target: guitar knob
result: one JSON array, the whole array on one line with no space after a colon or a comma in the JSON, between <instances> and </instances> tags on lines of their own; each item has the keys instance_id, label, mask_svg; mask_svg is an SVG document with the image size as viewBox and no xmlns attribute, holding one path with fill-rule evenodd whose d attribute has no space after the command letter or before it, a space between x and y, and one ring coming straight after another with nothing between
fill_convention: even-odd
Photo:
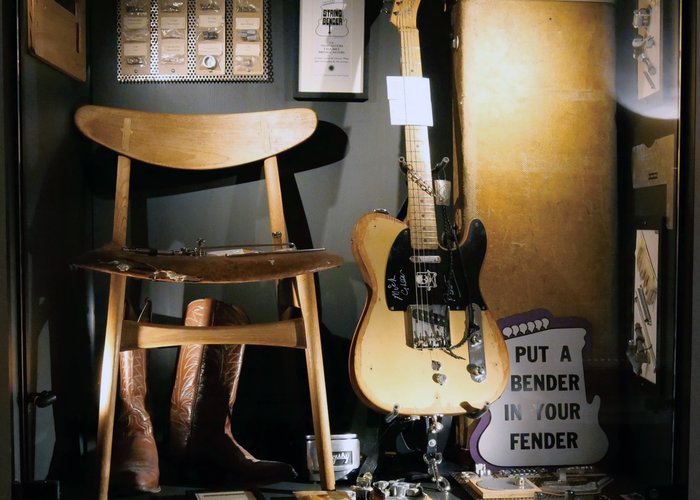
<instances>
[{"instance_id":1,"label":"guitar knob","mask_svg":"<svg viewBox=\"0 0 700 500\"><path fill-rule=\"evenodd\" d=\"M45 390L39 393L29 393L28 395L31 403L33 403L36 407L40 408L44 408L50 406L57 400L57 396L54 392Z\"/></svg>"},{"instance_id":2,"label":"guitar knob","mask_svg":"<svg viewBox=\"0 0 700 500\"><path fill-rule=\"evenodd\" d=\"M469 338L470 345L474 347L480 345L482 342L482 335L478 332L474 332Z\"/></svg>"},{"instance_id":3,"label":"guitar knob","mask_svg":"<svg viewBox=\"0 0 700 500\"><path fill-rule=\"evenodd\" d=\"M485 373L485 369L481 366L473 364L468 364L467 369L470 374L475 378L482 377Z\"/></svg>"}]
</instances>

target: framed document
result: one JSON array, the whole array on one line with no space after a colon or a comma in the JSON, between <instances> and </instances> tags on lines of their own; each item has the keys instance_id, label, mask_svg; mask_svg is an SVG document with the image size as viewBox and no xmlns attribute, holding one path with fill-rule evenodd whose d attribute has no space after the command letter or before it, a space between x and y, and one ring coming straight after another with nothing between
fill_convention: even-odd
<instances>
[{"instance_id":1,"label":"framed document","mask_svg":"<svg viewBox=\"0 0 700 500\"><path fill-rule=\"evenodd\" d=\"M660 265L663 261L662 250L664 244L663 221L659 218L640 218L636 223L636 230L634 262L634 297L633 326L627 348L627 356L633 368L635 374L653 383L657 383L657 355L661 331L660 327L662 319L659 314L664 310L661 306L665 298L661 295L663 277L660 271Z\"/></svg>"},{"instance_id":2,"label":"framed document","mask_svg":"<svg viewBox=\"0 0 700 500\"><path fill-rule=\"evenodd\" d=\"M300 0L299 47L297 88L294 97L300 100L328 100L361 101L367 99L366 86L364 27L364 0Z\"/></svg>"}]
</instances>

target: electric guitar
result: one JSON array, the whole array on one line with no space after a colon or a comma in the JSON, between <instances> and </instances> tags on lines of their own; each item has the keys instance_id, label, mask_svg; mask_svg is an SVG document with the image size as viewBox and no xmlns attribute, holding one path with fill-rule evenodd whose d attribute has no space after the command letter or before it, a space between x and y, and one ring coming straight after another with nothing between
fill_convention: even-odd
<instances>
[{"instance_id":1,"label":"electric guitar","mask_svg":"<svg viewBox=\"0 0 700 500\"><path fill-rule=\"evenodd\" d=\"M408 201L407 224L384 213L370 213L360 218L353 231L352 242L353 253L368 289L367 301L353 338L349 362L350 378L355 391L364 403L379 411L403 415L477 415L502 395L509 373L509 358L503 337L480 293L478 282L480 268L486 251L486 231L479 220L472 221L464 242L449 249L441 245L438 235L427 126L406 125L404 129L406 149L405 161L408 183ZM416 16L420 0L395 0L390 21L398 29L401 39L401 76L422 76L419 35L416 25Z\"/></svg>"}]
</instances>

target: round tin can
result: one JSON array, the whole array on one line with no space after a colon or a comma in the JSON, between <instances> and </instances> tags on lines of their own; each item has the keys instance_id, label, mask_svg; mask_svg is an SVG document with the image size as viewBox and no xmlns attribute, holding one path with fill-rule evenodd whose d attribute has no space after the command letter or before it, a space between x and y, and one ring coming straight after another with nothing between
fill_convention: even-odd
<instances>
[{"instance_id":1,"label":"round tin can","mask_svg":"<svg viewBox=\"0 0 700 500\"><path fill-rule=\"evenodd\" d=\"M331 435L331 446L334 474L336 480L344 479L348 474L359 467L360 463L360 444L356 434L352 433L346 434L335 434ZM314 435L306 435L306 450L307 464L310 479L314 481L320 481L319 463Z\"/></svg>"}]
</instances>

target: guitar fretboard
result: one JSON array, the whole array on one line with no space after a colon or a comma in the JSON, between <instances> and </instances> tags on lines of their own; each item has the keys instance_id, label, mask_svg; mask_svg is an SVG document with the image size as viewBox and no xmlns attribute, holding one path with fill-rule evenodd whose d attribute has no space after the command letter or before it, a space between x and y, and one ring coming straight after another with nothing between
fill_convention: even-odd
<instances>
[{"instance_id":1,"label":"guitar fretboard","mask_svg":"<svg viewBox=\"0 0 700 500\"><path fill-rule=\"evenodd\" d=\"M427 126L407 125L404 130L406 149L406 161L408 172L408 220L411 236L411 246L417 250L430 250L438 248L438 243L434 204L431 159ZM422 69L419 34L417 28L398 25L401 44L401 74L405 77L409 76L422 77Z\"/></svg>"}]
</instances>

